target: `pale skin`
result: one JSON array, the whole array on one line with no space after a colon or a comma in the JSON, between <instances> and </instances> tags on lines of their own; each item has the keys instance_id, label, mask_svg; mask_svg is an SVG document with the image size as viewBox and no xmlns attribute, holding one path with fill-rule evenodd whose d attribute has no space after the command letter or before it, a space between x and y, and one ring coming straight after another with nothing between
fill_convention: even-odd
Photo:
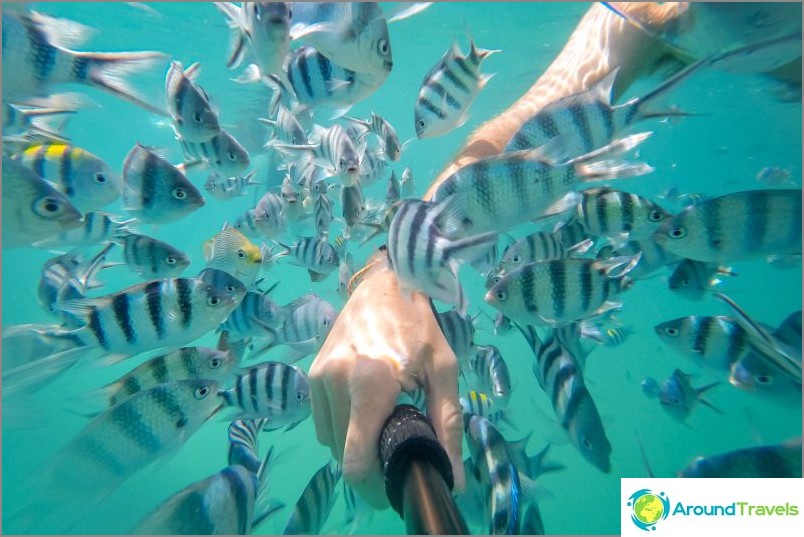
<instances>
[{"instance_id":1,"label":"pale skin","mask_svg":"<svg viewBox=\"0 0 804 537\"><path fill-rule=\"evenodd\" d=\"M383 254L379 254L350 297L310 368L312 411L318 440L331 449L334 459L342 463L344 480L376 510L388 507L378 449L380 433L401 392L421 387L425 393L428 416L452 463L456 492L462 491L465 483L462 461L462 419L458 396L458 363L436 322L426 295L402 291ZM423 199L429 199L438 184L457 168L484 157L500 153L510 138L529 117L550 101L584 90L619 66L615 97L637 78L650 70L660 56L667 53L658 42L596 3L584 17L555 61L523 96L503 113L482 125L468 138L465 146L431 185ZM679 4L619 3L620 8L630 14L640 14L657 26L665 24L680 12Z\"/></svg>"}]
</instances>

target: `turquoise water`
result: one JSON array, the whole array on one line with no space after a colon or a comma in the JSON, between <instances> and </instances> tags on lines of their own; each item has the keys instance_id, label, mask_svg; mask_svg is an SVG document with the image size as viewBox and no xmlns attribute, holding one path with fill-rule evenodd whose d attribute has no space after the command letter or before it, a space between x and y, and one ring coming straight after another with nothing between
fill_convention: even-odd
<instances>
[{"instance_id":1,"label":"turquoise water","mask_svg":"<svg viewBox=\"0 0 804 537\"><path fill-rule=\"evenodd\" d=\"M514 391L510 406L520 430L505 434L515 440L532 431L531 454L552 440L551 459L567 467L540 480L545 493L539 504L548 534L615 534L619 532L620 477L646 476L635 435L639 434L657 477L671 477L697 455L719 453L760 443L777 443L801 434L801 409L776 406L724 384L711 391L708 400L726 412L722 417L700 406L685 424L678 423L642 394L639 383L646 376L664 380L677 366L694 375L694 386L720 380L666 348L653 333L653 325L683 315L728 315L727 307L712 298L691 303L668 291L665 270L657 277L640 282L623 297L625 308L616 316L635 332L621 346L596 348L587 365L586 378L612 445L612 474L600 474L578 455L553 422L553 408L531 374L531 352L515 331L502 338L480 329L475 343L498 345L512 372ZM420 196L476 126L498 114L523 93L552 61L590 4L444 3L390 27L395 67L381 89L349 112L354 117L368 117L373 110L392 122L403 141L413 137L413 106L423 76L457 38L466 51L468 34L482 47L503 50L483 63L483 72L497 73L472 106L469 123L445 136L411 143L393 169L412 168ZM641 147L641 157L657 171L617 186L660 202L657 195L674 184L683 192L709 196L762 187L754 177L764 166L789 168L792 180L801 185L801 102L783 103L774 98L766 78L705 70L686 81L673 95L674 102L701 115L671 122L648 121L643 125L657 133ZM248 105L261 89L236 84L225 64L229 32L221 14L210 4L154 4L158 16L125 4L35 3L31 7L57 17L65 17L97 29L80 50L106 51L159 50L186 65L198 60L203 66L200 82L219 107L223 126L234 127L266 113ZM72 375L46 391L46 412L32 410L28 428L3 428L3 522L6 532L15 532L10 514L28 499L25 478L75 435L87 421L63 410L61 397L107 383L141 361L137 358L90 374ZM155 506L185 486L225 467L227 422L216 420L205 425L174 457L129 479L80 528L81 532L124 533ZM84 91L101 106L80 111L65 129L73 143L98 155L118 171L135 141L170 149L175 162L182 156L171 130L149 113L90 88ZM801 267L781 271L758 259L729 264L740 275L719 286L756 319L774 326L801 306ZM2 326L51 322L35 300L41 265L54 255L44 250L26 248L2 251ZM271 495L293 506L312 473L329 458L329 450L317 443L311 418L290 432L262 434L262 450L270 443L292 450L271 476ZM204 265L202 244L254 203L251 196L225 203L208 197L206 206L181 221L156 227L144 226L143 231L182 248L193 262L184 275L195 275ZM281 261L268 274L269 282L280 282L273 296L282 305L311 290L341 308L343 301L336 293L337 275L312 285L305 271ZM469 312L495 313L482 302L482 278L467 268L460 273L471 304ZM376 514L370 524L358 528L359 533L405 533L399 516L389 510ZM102 295L139 282L122 267L102 272L105 287L93 292ZM157 103L163 98L163 70L137 78L137 85ZM323 532L344 532L342 492ZM278 175L269 171L265 156L251 157L259 178L273 185ZM257 527L255 533L281 532L287 511ZM624 96L642 95L660 81L656 76L636 82ZM384 180L368 190L369 197L384 199ZM192 171L188 177L200 187L206 179L207 171ZM361 261L378 241L354 252ZM216 336L208 334L198 342L213 347ZM119 201L105 209L120 214ZM312 356L298 364L307 370Z\"/></svg>"}]
</instances>

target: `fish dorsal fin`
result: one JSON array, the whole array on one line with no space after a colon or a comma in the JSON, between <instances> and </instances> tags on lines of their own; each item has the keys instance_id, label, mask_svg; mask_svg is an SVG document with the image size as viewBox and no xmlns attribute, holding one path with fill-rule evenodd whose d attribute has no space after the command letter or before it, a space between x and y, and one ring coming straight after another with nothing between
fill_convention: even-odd
<instances>
[{"instance_id":1,"label":"fish dorsal fin","mask_svg":"<svg viewBox=\"0 0 804 537\"><path fill-rule=\"evenodd\" d=\"M535 148L509 153L508 155L520 154L524 157L551 165L567 162L570 157L570 152L568 148L571 146L569 134L560 134L550 139L543 144Z\"/></svg>"},{"instance_id":2,"label":"fish dorsal fin","mask_svg":"<svg viewBox=\"0 0 804 537\"><path fill-rule=\"evenodd\" d=\"M590 89L590 96L593 96L595 101L602 102L608 105L611 105L612 92L615 81L620 68L619 66L614 69L598 82Z\"/></svg>"},{"instance_id":3,"label":"fish dorsal fin","mask_svg":"<svg viewBox=\"0 0 804 537\"><path fill-rule=\"evenodd\" d=\"M71 20L52 17L36 11L31 11L29 17L46 36L48 43L55 46L68 49L79 45L85 42L95 30L94 29Z\"/></svg>"},{"instance_id":4,"label":"fish dorsal fin","mask_svg":"<svg viewBox=\"0 0 804 537\"><path fill-rule=\"evenodd\" d=\"M200 74L201 66L200 62L195 62L184 69L184 76L190 81L195 83L195 82Z\"/></svg>"}]
</instances>

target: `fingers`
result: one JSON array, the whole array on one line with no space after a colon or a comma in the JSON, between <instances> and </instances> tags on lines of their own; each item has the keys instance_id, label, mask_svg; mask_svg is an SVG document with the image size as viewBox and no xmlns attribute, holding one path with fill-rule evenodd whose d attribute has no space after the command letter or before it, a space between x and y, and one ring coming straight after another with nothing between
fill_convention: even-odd
<instances>
[{"instance_id":1,"label":"fingers","mask_svg":"<svg viewBox=\"0 0 804 537\"><path fill-rule=\"evenodd\" d=\"M393 411L401 391L396 373L391 362L384 359L371 359L358 357L350 379L351 393L351 412L345 442L343 462L343 474L345 481L375 509L384 509L389 505L385 492L383 475L379 457L379 442L382 427Z\"/></svg>"},{"instance_id":2,"label":"fingers","mask_svg":"<svg viewBox=\"0 0 804 537\"><path fill-rule=\"evenodd\" d=\"M314 374L314 369L312 368L309 376L311 391L310 390L312 413L317 439L320 443L331 448L334 444L334 437L331 426L332 421L329 400L324 381L318 373Z\"/></svg>"},{"instance_id":3,"label":"fingers","mask_svg":"<svg viewBox=\"0 0 804 537\"><path fill-rule=\"evenodd\" d=\"M462 442L463 436L462 415L458 397L458 364L453 352L444 340L443 345L439 344L435 346L427 374L426 391L427 411L438 438L444 447L449 457L452 467L454 479L454 488L457 493L463 491L465 483L462 458Z\"/></svg>"}]
</instances>

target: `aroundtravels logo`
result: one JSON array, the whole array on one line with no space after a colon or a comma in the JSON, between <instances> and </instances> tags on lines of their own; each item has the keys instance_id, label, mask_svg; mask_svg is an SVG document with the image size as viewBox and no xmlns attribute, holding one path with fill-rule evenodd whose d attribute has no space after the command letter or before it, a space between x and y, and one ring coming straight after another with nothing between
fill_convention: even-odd
<instances>
[{"instance_id":1,"label":"aroundtravels logo","mask_svg":"<svg viewBox=\"0 0 804 537\"><path fill-rule=\"evenodd\" d=\"M627 504L631 509L631 520L637 527L645 531L656 530L656 524L662 520L666 519L670 511L670 501L664 492L655 493L649 489L641 489L631 495Z\"/></svg>"}]
</instances>

